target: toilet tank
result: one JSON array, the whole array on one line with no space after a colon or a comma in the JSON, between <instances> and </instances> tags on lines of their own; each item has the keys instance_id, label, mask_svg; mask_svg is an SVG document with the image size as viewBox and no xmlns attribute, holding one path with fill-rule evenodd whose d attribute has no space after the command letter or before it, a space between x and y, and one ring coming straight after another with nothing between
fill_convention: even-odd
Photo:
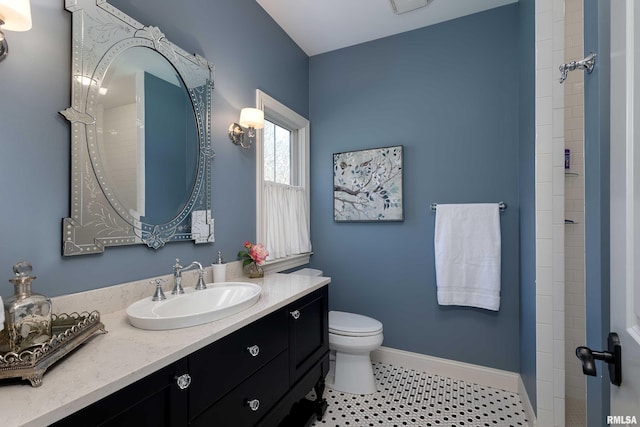
<instances>
[{"instance_id":1,"label":"toilet tank","mask_svg":"<svg viewBox=\"0 0 640 427\"><path fill-rule=\"evenodd\" d=\"M302 275L311 276L315 276L319 277L323 275L323 271L321 270L309 268L305 268L289 273L291 274Z\"/></svg>"}]
</instances>

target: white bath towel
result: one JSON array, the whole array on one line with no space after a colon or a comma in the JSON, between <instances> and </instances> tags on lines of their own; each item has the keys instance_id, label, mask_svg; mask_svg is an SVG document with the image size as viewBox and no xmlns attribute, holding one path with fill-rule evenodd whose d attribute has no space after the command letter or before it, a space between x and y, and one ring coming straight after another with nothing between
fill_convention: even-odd
<instances>
[{"instance_id":1,"label":"white bath towel","mask_svg":"<svg viewBox=\"0 0 640 427\"><path fill-rule=\"evenodd\" d=\"M0 298L0 330L1 332L4 328L4 322L5 318L4 313L4 306L3 301L1 296Z\"/></svg>"},{"instance_id":2,"label":"white bath towel","mask_svg":"<svg viewBox=\"0 0 640 427\"><path fill-rule=\"evenodd\" d=\"M499 209L498 204L437 204L434 239L437 292L438 304L445 305L471 306L496 311L500 309L501 244Z\"/></svg>"}]
</instances>

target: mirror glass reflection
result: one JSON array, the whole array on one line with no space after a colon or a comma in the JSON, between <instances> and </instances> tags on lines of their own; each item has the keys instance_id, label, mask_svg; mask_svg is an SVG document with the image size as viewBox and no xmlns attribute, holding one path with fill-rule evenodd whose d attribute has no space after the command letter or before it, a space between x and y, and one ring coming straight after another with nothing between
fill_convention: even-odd
<instances>
[{"instance_id":1,"label":"mirror glass reflection","mask_svg":"<svg viewBox=\"0 0 640 427\"><path fill-rule=\"evenodd\" d=\"M108 188L113 189L114 197L136 222L151 224L163 224L172 220L182 209L189 199L195 181L198 164L198 137L193 107L186 88L175 68L159 53L146 47L127 48L116 56L107 69L98 92L95 114L99 158Z\"/></svg>"}]
</instances>

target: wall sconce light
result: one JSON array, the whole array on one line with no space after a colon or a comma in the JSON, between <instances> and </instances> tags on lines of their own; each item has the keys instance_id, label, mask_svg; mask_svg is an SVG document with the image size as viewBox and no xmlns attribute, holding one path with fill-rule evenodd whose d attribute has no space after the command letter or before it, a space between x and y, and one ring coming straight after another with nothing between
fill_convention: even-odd
<instances>
[{"instance_id":1,"label":"wall sconce light","mask_svg":"<svg viewBox=\"0 0 640 427\"><path fill-rule=\"evenodd\" d=\"M2 30L17 31L26 31L32 28L32 24L29 0L0 0L0 62L8 55L8 45Z\"/></svg>"},{"instance_id":2,"label":"wall sconce light","mask_svg":"<svg viewBox=\"0 0 640 427\"><path fill-rule=\"evenodd\" d=\"M264 128L264 113L262 110L254 108L243 108L241 111L239 123L232 123L229 128L228 133L231 140L234 144L239 145L243 148L246 149L250 148L255 136L255 130ZM248 143L244 142L245 132L244 128L247 128Z\"/></svg>"}]
</instances>

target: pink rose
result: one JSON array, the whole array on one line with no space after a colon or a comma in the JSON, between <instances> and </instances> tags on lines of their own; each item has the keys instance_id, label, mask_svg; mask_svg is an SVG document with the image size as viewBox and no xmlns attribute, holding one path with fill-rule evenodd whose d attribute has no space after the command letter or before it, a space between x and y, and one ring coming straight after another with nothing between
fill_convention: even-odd
<instances>
[{"instance_id":1,"label":"pink rose","mask_svg":"<svg viewBox=\"0 0 640 427\"><path fill-rule=\"evenodd\" d=\"M249 254L250 256L258 265L263 264L269 254L263 244L257 244L250 247Z\"/></svg>"}]
</instances>

